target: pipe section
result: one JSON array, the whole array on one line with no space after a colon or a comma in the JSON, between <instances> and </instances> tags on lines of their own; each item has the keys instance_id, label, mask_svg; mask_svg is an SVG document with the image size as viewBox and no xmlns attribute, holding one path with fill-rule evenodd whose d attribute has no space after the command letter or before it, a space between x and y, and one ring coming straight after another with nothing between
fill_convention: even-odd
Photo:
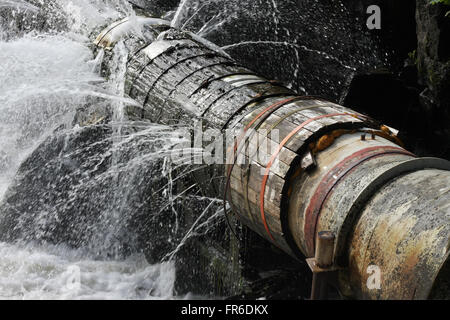
<instances>
[{"instance_id":1,"label":"pipe section","mask_svg":"<svg viewBox=\"0 0 450 320\"><path fill-rule=\"evenodd\" d=\"M268 241L296 258L314 257L317 233L330 230L335 236L332 264L340 270L340 288L343 294L364 299L420 299L448 296L448 260L450 225L450 165L448 161L432 158L418 158L403 148L393 129L353 110L319 98L300 96L275 81L266 79L239 65L214 45L187 32L169 29L161 33L153 43L138 46L137 36L127 35L133 40L123 39L131 47L127 72L126 93L141 104L141 108L129 107L126 112L131 118L146 119L159 123L191 126L194 119L203 121L204 127L235 133L234 148L228 149L228 157L233 160L231 164L219 166L219 193L211 196L220 196L225 193L235 215L246 225ZM261 156L261 147L251 138L262 136L268 141L268 151ZM118 41L109 37L107 31L101 35L109 46ZM372 277L379 276L379 286L371 286ZM270 133L278 132L279 139L275 139ZM239 157L246 160L242 163L236 163Z\"/></svg>"}]
</instances>

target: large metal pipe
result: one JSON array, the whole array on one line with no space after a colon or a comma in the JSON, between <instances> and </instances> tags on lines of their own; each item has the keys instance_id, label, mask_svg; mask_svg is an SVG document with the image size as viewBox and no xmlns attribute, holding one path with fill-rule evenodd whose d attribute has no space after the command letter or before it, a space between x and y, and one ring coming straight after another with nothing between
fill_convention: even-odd
<instances>
[{"instance_id":1,"label":"large metal pipe","mask_svg":"<svg viewBox=\"0 0 450 320\"><path fill-rule=\"evenodd\" d=\"M328 230L336 236L333 264L340 269L339 286L343 294L362 299L420 299L438 297L450 298L448 265L450 226L450 163L441 159L417 157L403 148L394 130L348 108L317 98L300 96L278 83L268 80L237 64L226 54L190 33L170 29L163 32L150 44L136 36L130 36L124 41L131 51L127 67L126 92L144 108L128 107L127 112L130 117L148 119L155 122L191 126L194 119L202 120L205 127L236 132L233 163L219 167L221 178L219 184L226 192L233 211L244 224L287 253L299 259L314 256L317 232ZM251 132L255 136L265 136L277 129L280 139L267 138L272 147L262 158L250 136L242 137L237 132ZM97 43L104 47L111 47L117 40L107 28ZM371 286L369 282L378 275L380 285ZM239 156L247 160L243 163L234 163Z\"/></svg>"}]
</instances>

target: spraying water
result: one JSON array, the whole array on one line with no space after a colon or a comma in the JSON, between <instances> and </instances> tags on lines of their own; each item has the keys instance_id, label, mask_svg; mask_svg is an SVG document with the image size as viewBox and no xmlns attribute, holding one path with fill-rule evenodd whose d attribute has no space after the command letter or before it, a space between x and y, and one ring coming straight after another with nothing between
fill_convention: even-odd
<instances>
[{"instance_id":1,"label":"spraying water","mask_svg":"<svg viewBox=\"0 0 450 320\"><path fill-rule=\"evenodd\" d=\"M92 0L76 1L60 0L50 2L37 1L0 1L2 13L1 34L5 40L0 42L0 68L2 76L0 87L0 199L4 197L22 163L45 141L61 141L60 157L63 162L80 156L86 165L85 170L76 167L65 175L63 179L73 179L73 185L57 197L53 207L39 207L31 221L20 218L14 228L19 229L13 243L0 242L0 298L7 299L147 299L172 298L174 293L175 269L173 261L150 265L142 254L130 248L123 254L124 242L132 246L133 240L126 233L128 197L121 189L129 186L129 192L144 164L166 156L164 148L157 147L172 137L172 129L145 123L139 124L127 120L123 111L124 106L137 104L124 97L124 81L127 53L120 43L115 47L111 76L107 80L99 74L105 54L102 50L94 57L90 47L91 33L120 18L133 16L134 12L126 0ZM97 192L87 201L109 203L100 210L99 219L88 224L93 231L77 243L78 249L63 242L52 244L46 238L55 232L55 225L61 222L61 212L76 212L73 207L80 206L78 194L92 193L98 187L110 189L107 199ZM100 116L86 120L86 127L71 126L79 110L93 105L110 110L111 124L104 124ZM53 9L64 18L49 27L38 24L32 27L14 24L17 17L31 18L53 14ZM83 131L97 129L108 131L101 140L68 149ZM104 148L100 157L89 158L89 150ZM100 171L103 162L109 162L108 169ZM96 174L95 178L89 177L90 169ZM54 181L55 191L57 185L61 185L62 181ZM53 168L49 161L42 163Z\"/></svg>"}]
</instances>

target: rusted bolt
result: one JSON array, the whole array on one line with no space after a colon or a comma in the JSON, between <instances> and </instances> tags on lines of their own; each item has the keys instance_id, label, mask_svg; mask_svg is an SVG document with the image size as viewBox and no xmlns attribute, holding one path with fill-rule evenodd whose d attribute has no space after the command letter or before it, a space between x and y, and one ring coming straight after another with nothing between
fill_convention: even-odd
<instances>
[{"instance_id":1,"label":"rusted bolt","mask_svg":"<svg viewBox=\"0 0 450 320\"><path fill-rule=\"evenodd\" d=\"M361 140L364 141L366 140L366 135L364 134L361 135Z\"/></svg>"},{"instance_id":2,"label":"rusted bolt","mask_svg":"<svg viewBox=\"0 0 450 320\"><path fill-rule=\"evenodd\" d=\"M333 263L333 259L334 247L335 237L333 233L329 231L320 231L318 235L315 254L316 264L321 268L325 268L330 267Z\"/></svg>"},{"instance_id":3,"label":"rusted bolt","mask_svg":"<svg viewBox=\"0 0 450 320\"><path fill-rule=\"evenodd\" d=\"M376 140L376 136L373 132L371 136L372 140Z\"/></svg>"},{"instance_id":4,"label":"rusted bolt","mask_svg":"<svg viewBox=\"0 0 450 320\"><path fill-rule=\"evenodd\" d=\"M313 272L312 286L311 293L311 300L320 300L327 299L328 293L328 286L329 276L333 269L332 267L334 258L333 256L334 250L335 237L333 233L329 231L322 231L318 233L317 237L314 261L316 267L321 269L312 268Z\"/></svg>"}]
</instances>

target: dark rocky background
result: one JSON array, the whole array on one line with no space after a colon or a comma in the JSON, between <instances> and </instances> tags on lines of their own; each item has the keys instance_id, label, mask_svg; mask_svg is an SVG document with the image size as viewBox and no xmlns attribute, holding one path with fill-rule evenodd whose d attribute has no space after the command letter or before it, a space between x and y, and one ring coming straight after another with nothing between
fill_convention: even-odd
<instances>
[{"instance_id":1,"label":"dark rocky background","mask_svg":"<svg viewBox=\"0 0 450 320\"><path fill-rule=\"evenodd\" d=\"M431 0L342 0L338 1L294 0L272 1L258 0L222 1L186 0L186 7L191 8L179 25L196 32L219 45L224 46L247 41L258 41L263 43L236 46L226 50L237 60L267 77L282 81L299 92L320 96L340 103L376 118L400 130L400 135L409 149L421 156L435 156L450 159L450 95L449 70L450 52L448 43L449 39L450 17L445 15L450 7L443 3L431 4ZM178 1L150 0L132 0L139 6L154 14L167 15L167 11L174 10ZM378 5L381 9L382 19L381 30L369 30L365 24L369 16L366 12L369 5Z\"/></svg>"}]
</instances>

